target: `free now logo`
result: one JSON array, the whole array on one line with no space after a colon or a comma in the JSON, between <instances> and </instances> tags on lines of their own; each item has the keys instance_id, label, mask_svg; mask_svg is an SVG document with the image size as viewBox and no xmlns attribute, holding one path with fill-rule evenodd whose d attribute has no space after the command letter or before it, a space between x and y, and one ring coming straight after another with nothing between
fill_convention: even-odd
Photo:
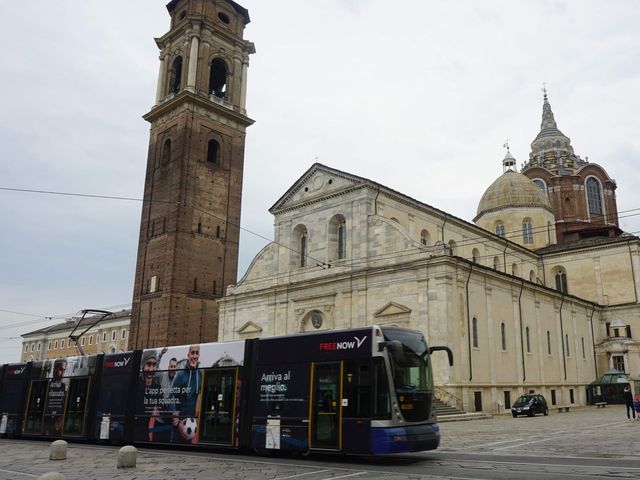
<instances>
[{"instance_id":1,"label":"free now logo","mask_svg":"<svg viewBox=\"0 0 640 480\"><path fill-rule=\"evenodd\" d=\"M348 350L359 349L367 338L367 336L360 338L354 336L354 341L327 342L323 342L319 344L319 348L321 351L325 351Z\"/></svg>"},{"instance_id":2,"label":"free now logo","mask_svg":"<svg viewBox=\"0 0 640 480\"><path fill-rule=\"evenodd\" d=\"M121 368L127 366L131 358L132 357L127 357L120 360L109 360L105 361L104 366L107 368Z\"/></svg>"}]
</instances>

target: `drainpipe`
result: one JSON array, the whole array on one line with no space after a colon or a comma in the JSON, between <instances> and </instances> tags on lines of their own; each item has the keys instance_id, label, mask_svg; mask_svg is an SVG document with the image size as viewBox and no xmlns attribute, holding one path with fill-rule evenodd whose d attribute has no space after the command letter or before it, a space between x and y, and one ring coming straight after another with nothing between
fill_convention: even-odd
<instances>
[{"instance_id":1,"label":"drainpipe","mask_svg":"<svg viewBox=\"0 0 640 480\"><path fill-rule=\"evenodd\" d=\"M635 302L633 303L638 303L638 295L636 285L635 273L631 248L631 244L629 243L628 242L629 255L632 273L632 280L634 288L634 292Z\"/></svg>"},{"instance_id":2,"label":"drainpipe","mask_svg":"<svg viewBox=\"0 0 640 480\"><path fill-rule=\"evenodd\" d=\"M594 361L595 379L599 378L598 377L597 361L596 354L595 341L593 323L593 318L595 310L595 303L592 307L592 310L590 318L590 324L591 328L592 340L593 353Z\"/></svg>"},{"instance_id":3,"label":"drainpipe","mask_svg":"<svg viewBox=\"0 0 640 480\"><path fill-rule=\"evenodd\" d=\"M471 339L472 333L470 323L470 318L469 295L469 283L473 268L473 263L469 263L470 267L469 274L467 278L465 286L466 294L466 308L467 318L468 340L468 351L469 373L469 381L471 381L473 377L472 358L472 348Z\"/></svg>"},{"instance_id":4,"label":"drainpipe","mask_svg":"<svg viewBox=\"0 0 640 480\"><path fill-rule=\"evenodd\" d=\"M522 358L523 382L527 381L526 380L525 353L524 349L523 330L523 323L522 314L521 299L523 291L524 285L524 279L521 279L521 286L518 298L519 317L520 325L521 352Z\"/></svg>"},{"instance_id":5,"label":"drainpipe","mask_svg":"<svg viewBox=\"0 0 640 480\"><path fill-rule=\"evenodd\" d=\"M504 273L507 273L506 254L506 252L508 248L508 242L507 244L505 240L505 248L503 252L503 269Z\"/></svg>"},{"instance_id":6,"label":"drainpipe","mask_svg":"<svg viewBox=\"0 0 640 480\"><path fill-rule=\"evenodd\" d=\"M380 193L380 187L378 187L375 199L374 200L374 207L375 215L378 215L378 202L377 204L378 197Z\"/></svg>"},{"instance_id":7,"label":"drainpipe","mask_svg":"<svg viewBox=\"0 0 640 480\"><path fill-rule=\"evenodd\" d=\"M542 255L540 258L542 266L543 280L543 285L546 286L546 273L544 265L544 258Z\"/></svg>"},{"instance_id":8,"label":"drainpipe","mask_svg":"<svg viewBox=\"0 0 640 480\"><path fill-rule=\"evenodd\" d=\"M567 380L566 357L565 342L563 324L562 309L564 301L564 293L560 291L561 295L561 303L559 312L560 316L561 336L560 341L562 345L563 359L564 379Z\"/></svg>"},{"instance_id":9,"label":"drainpipe","mask_svg":"<svg viewBox=\"0 0 640 480\"><path fill-rule=\"evenodd\" d=\"M441 239L443 243L444 246L445 244L445 238L444 229L446 224L448 220L448 216L445 212L445 216L444 221L442 225ZM446 247L442 247L445 248L446 251Z\"/></svg>"}]
</instances>

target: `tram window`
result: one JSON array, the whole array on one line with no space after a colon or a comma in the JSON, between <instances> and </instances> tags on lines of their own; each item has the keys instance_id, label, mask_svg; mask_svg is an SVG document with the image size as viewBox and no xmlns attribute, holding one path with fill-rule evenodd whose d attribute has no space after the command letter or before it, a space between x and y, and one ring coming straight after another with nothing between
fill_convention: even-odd
<instances>
[{"instance_id":1,"label":"tram window","mask_svg":"<svg viewBox=\"0 0 640 480\"><path fill-rule=\"evenodd\" d=\"M390 418L390 400L389 387L386 369L383 358L375 358L373 363L375 396L374 397L373 418Z\"/></svg>"},{"instance_id":2,"label":"tram window","mask_svg":"<svg viewBox=\"0 0 640 480\"><path fill-rule=\"evenodd\" d=\"M369 361L369 360L350 361L346 364L345 379L345 396L348 400L348 405L344 411L345 417L358 418L369 418L371 415L371 377Z\"/></svg>"}]
</instances>

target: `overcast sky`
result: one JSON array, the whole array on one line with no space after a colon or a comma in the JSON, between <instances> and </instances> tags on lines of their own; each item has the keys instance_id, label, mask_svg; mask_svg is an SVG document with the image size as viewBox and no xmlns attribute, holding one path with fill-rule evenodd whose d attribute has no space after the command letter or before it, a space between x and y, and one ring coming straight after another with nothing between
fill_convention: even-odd
<instances>
[{"instance_id":1,"label":"overcast sky","mask_svg":"<svg viewBox=\"0 0 640 480\"><path fill-rule=\"evenodd\" d=\"M485 189L501 174L506 138L519 165L526 160L541 123L543 81L561 132L571 138L575 153L603 166L617 182L618 210L640 209L640 94L640 1L521 1L243 0L252 17L244 36L256 44L249 71L247 113L257 121L247 132L242 227L272 239L274 221L267 209L316 161L373 180L470 221ZM4 3L0 41L0 187L142 198L149 126L141 117L154 104L159 54L153 39L166 33L170 21L162 0L32 0ZM134 202L0 191L0 363L19 360L20 334L55 323L55 319L83 308L126 308L131 303L141 205ZM241 235L240 276L266 241L245 231ZM624 231L640 232L640 211L620 214Z\"/></svg>"}]
</instances>

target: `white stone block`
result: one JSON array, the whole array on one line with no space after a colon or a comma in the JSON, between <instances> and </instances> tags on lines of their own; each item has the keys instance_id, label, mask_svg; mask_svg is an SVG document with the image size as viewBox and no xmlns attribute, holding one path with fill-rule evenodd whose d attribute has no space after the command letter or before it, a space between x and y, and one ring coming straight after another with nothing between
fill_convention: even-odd
<instances>
[{"instance_id":1,"label":"white stone block","mask_svg":"<svg viewBox=\"0 0 640 480\"><path fill-rule=\"evenodd\" d=\"M51 443L49 454L49 460L65 460L67 456L67 442L63 440L57 440Z\"/></svg>"},{"instance_id":2,"label":"white stone block","mask_svg":"<svg viewBox=\"0 0 640 480\"><path fill-rule=\"evenodd\" d=\"M48 472L38 477L38 480L65 480L65 478L61 473L55 472Z\"/></svg>"},{"instance_id":3,"label":"white stone block","mask_svg":"<svg viewBox=\"0 0 640 480\"><path fill-rule=\"evenodd\" d=\"M117 464L117 468L135 468L137 459L137 449L132 446L124 446L119 450L118 455Z\"/></svg>"}]
</instances>

